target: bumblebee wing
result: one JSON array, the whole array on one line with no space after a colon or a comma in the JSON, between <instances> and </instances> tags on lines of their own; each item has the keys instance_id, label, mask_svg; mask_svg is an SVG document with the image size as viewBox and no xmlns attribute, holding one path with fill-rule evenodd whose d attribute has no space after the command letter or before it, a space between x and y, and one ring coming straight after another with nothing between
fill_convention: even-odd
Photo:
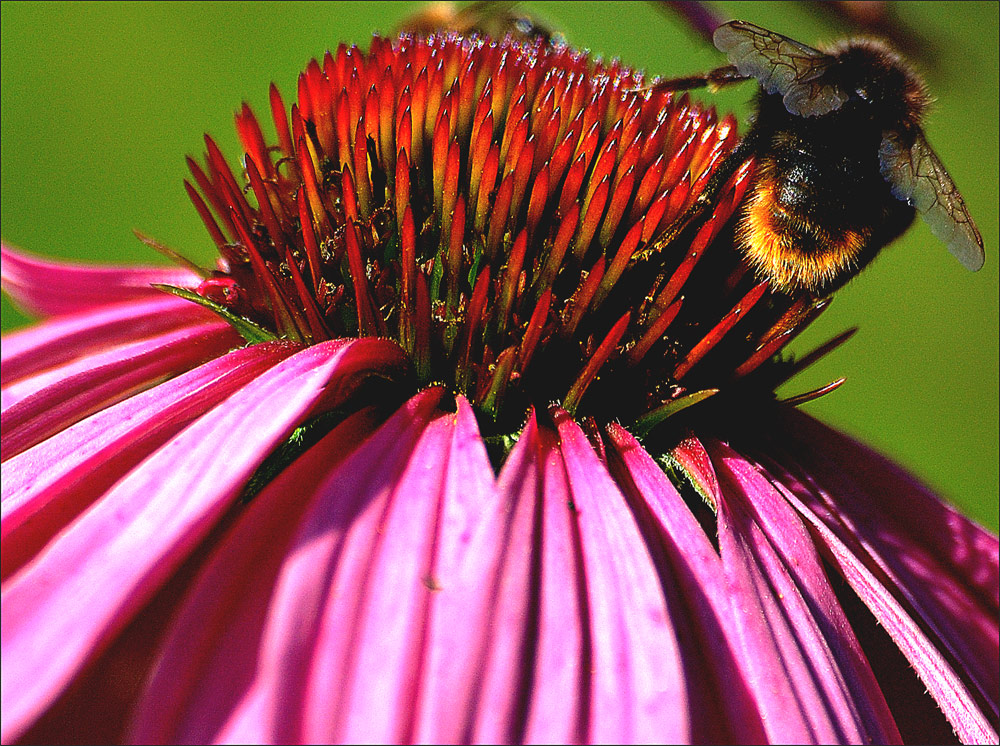
<instances>
[{"instance_id":1,"label":"bumblebee wing","mask_svg":"<svg viewBox=\"0 0 1000 746\"><path fill-rule=\"evenodd\" d=\"M890 185L894 195L916 208L935 236L945 243L950 252L969 270L977 271L984 265L985 257L982 237L955 184L921 132L917 130L912 144L908 148L899 133L893 132L884 133L879 153L881 173Z\"/></svg>"},{"instance_id":2,"label":"bumblebee wing","mask_svg":"<svg viewBox=\"0 0 1000 746\"><path fill-rule=\"evenodd\" d=\"M733 21L719 27L713 34L714 45L724 53L741 74L755 78L768 93L781 93L786 108L790 113L803 116L817 116L836 110L849 98L839 85L827 78L827 73L836 63L835 58L808 46L745 21Z\"/></svg>"}]
</instances>

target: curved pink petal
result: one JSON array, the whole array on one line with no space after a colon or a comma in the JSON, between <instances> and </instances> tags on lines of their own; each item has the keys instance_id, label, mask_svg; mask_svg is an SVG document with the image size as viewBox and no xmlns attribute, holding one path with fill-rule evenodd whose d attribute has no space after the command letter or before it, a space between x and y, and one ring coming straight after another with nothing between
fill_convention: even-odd
<instances>
[{"instance_id":1,"label":"curved pink petal","mask_svg":"<svg viewBox=\"0 0 1000 746\"><path fill-rule=\"evenodd\" d=\"M0 458L6 460L86 417L158 382L189 370L240 345L242 339L225 321L188 327L120 347L112 348L13 384L7 391L13 403L4 409L0 439Z\"/></svg>"},{"instance_id":2,"label":"curved pink petal","mask_svg":"<svg viewBox=\"0 0 1000 746\"><path fill-rule=\"evenodd\" d=\"M954 669L923 631L920 625L897 600L881 578L868 568L852 537L848 536L848 544L841 540L837 531L833 530L791 491L784 490L785 496L810 523L823 543L836 567L883 627L908 660L955 730L962 742L970 744L997 743L998 732L985 716L976 700Z\"/></svg>"},{"instance_id":3,"label":"curved pink petal","mask_svg":"<svg viewBox=\"0 0 1000 746\"><path fill-rule=\"evenodd\" d=\"M348 342L337 340L309 347L270 369L180 433L131 472L47 546L42 553L3 585L2 654L3 741L14 740L108 641L128 622L219 518L266 455L302 420L346 367L357 372L358 360L366 361L368 371L383 374L406 367L405 355L398 346L385 340L363 339Z\"/></svg>"},{"instance_id":4,"label":"curved pink petal","mask_svg":"<svg viewBox=\"0 0 1000 746\"><path fill-rule=\"evenodd\" d=\"M681 610L673 619L682 637L682 650L691 702L692 741L697 742L763 743L766 737L760 714L749 689L747 665L732 638L736 621L732 615L720 557L692 512L662 469L632 435L614 423L608 427L609 440L607 447L609 467L621 489L650 513L651 530L657 540L648 542L653 550L661 546L664 556L656 561L665 577L665 589L676 594L675 607ZM702 458L688 448L685 454L688 465L702 463L700 483L711 486L718 484L707 453L701 449Z\"/></svg>"},{"instance_id":5,"label":"curved pink petal","mask_svg":"<svg viewBox=\"0 0 1000 746\"><path fill-rule=\"evenodd\" d=\"M439 524L448 489L450 458L457 442L478 431L468 406L459 417L448 414L427 423L391 485L375 483L361 501L363 513L345 536L323 613L323 618L304 691L301 738L306 742L386 743L410 741L426 645L427 620L436 589L448 579L435 573ZM333 475L330 483L338 483L338 493L347 480ZM467 495L470 503L491 496ZM338 498L355 497L345 489Z\"/></svg>"},{"instance_id":6,"label":"curved pink petal","mask_svg":"<svg viewBox=\"0 0 1000 746\"><path fill-rule=\"evenodd\" d=\"M900 742L899 733L868 663L827 578L808 531L781 495L751 464L723 444L713 443L709 447L720 483L719 508L719 541L724 570L732 591L733 608L738 620L748 620L736 626L754 677L751 682L759 701L778 695L782 700L771 708L761 707L770 740L809 743L851 742ZM761 615L768 621L769 636L748 634L752 623Z\"/></svg>"},{"instance_id":7,"label":"curved pink petal","mask_svg":"<svg viewBox=\"0 0 1000 746\"><path fill-rule=\"evenodd\" d=\"M575 533L575 512L556 433L533 420L523 432L497 480L501 500L509 494L528 502L534 517L531 533L518 541L531 549L516 557L510 549L505 553L504 582L513 583L512 592L521 597L502 599L513 606L500 610L512 623L492 630L487 645L497 645L520 658L509 662L492 654L483 699L478 708L475 741L492 742L505 730L525 742L585 742L588 728L586 714L592 653L588 644L584 572ZM509 713L513 720L498 719L496 715ZM513 456L523 445L524 453Z\"/></svg>"},{"instance_id":8,"label":"curved pink petal","mask_svg":"<svg viewBox=\"0 0 1000 746\"><path fill-rule=\"evenodd\" d=\"M134 710L156 661L159 641L165 637L171 619L190 585L196 569L205 561L208 548L214 543L211 536L199 546L170 579L95 659L86 666L52 704L18 738L18 743L55 744L126 744L128 717Z\"/></svg>"},{"instance_id":9,"label":"curved pink petal","mask_svg":"<svg viewBox=\"0 0 1000 746\"><path fill-rule=\"evenodd\" d=\"M416 741L528 742L670 740L687 735L686 703L676 666L678 657L658 577L627 505L578 427L560 413L561 442L551 430L539 428L532 416L504 465L497 488L501 499L487 506L481 519L473 522L461 569L453 580L444 579L434 606L435 625L427 642L432 654L425 678L435 681L429 692L421 692L422 715Z\"/></svg>"},{"instance_id":10,"label":"curved pink petal","mask_svg":"<svg viewBox=\"0 0 1000 746\"><path fill-rule=\"evenodd\" d=\"M274 342L239 349L97 413L16 456L4 464L0 532L2 543L4 579L29 558L52 536L135 465L189 423L262 372L298 349L294 344Z\"/></svg>"},{"instance_id":11,"label":"curved pink petal","mask_svg":"<svg viewBox=\"0 0 1000 746\"><path fill-rule=\"evenodd\" d=\"M687 695L680 653L657 573L629 506L578 425L561 410L556 415L561 455L565 465L571 503L575 511L583 557L592 650L588 741L600 743L687 742L690 738Z\"/></svg>"},{"instance_id":12,"label":"curved pink petal","mask_svg":"<svg viewBox=\"0 0 1000 746\"><path fill-rule=\"evenodd\" d=\"M160 297L98 308L51 320L4 337L0 355L0 373L4 390L19 380L111 346L133 342L198 323L213 323L218 321L218 317L206 309L189 301L160 293Z\"/></svg>"},{"instance_id":13,"label":"curved pink petal","mask_svg":"<svg viewBox=\"0 0 1000 746\"><path fill-rule=\"evenodd\" d=\"M966 707L978 711L979 705L954 692L950 676L957 676L978 695L992 730L996 731L1000 672L994 662L1000 657L996 588L998 540L939 500L912 477L881 456L798 413L789 417L796 437L781 444L791 455L774 450L766 466L808 512L809 521L819 519L878 582L879 588L899 601L907 616L921 621L922 632L930 638L923 643L949 655L948 674L941 683L940 663L927 664L926 652L900 642L900 647L963 739L969 734ZM894 625L879 616L887 612L857 590L895 640ZM970 733L981 733L976 725Z\"/></svg>"},{"instance_id":14,"label":"curved pink petal","mask_svg":"<svg viewBox=\"0 0 1000 746\"><path fill-rule=\"evenodd\" d=\"M940 500L916 480L884 457L800 414L790 414L788 419L793 435L783 446L793 453L792 460L808 470L808 478L784 473L782 479L832 528L849 534L848 545L856 544L872 570L877 567L884 580L927 626L939 649L947 650L984 700L995 723L1000 715L1000 668L994 664L1000 657L998 572L999 540Z\"/></svg>"},{"instance_id":15,"label":"curved pink petal","mask_svg":"<svg viewBox=\"0 0 1000 746\"><path fill-rule=\"evenodd\" d=\"M428 643L428 659L414 740L421 742L515 742L523 740L524 720L534 632L531 616L539 595L531 589L537 579L536 528L538 497L537 427L532 414L504 465L499 484L493 484L492 470L470 483L487 498L462 524L460 546L455 546L455 568L447 575L439 568L440 588L435 597ZM579 622L568 621L564 628L563 643L569 651L580 651ZM563 732L577 732L577 718L570 718ZM471 458L470 468L482 468L481 455Z\"/></svg>"},{"instance_id":16,"label":"curved pink petal","mask_svg":"<svg viewBox=\"0 0 1000 746\"><path fill-rule=\"evenodd\" d=\"M828 477L832 466L837 473L851 475L855 488L865 486L864 502L877 495L876 506L880 513L892 517L891 526L894 532L906 532L909 541L924 547L950 569L956 577L963 579L963 585L976 590L982 600L995 614L1000 608L1000 543L998 537L970 520L942 500L922 483L896 464L872 449L794 409L786 413L785 421L788 427L785 445L798 444L799 450L819 471L819 476Z\"/></svg>"},{"instance_id":17,"label":"curved pink petal","mask_svg":"<svg viewBox=\"0 0 1000 746\"><path fill-rule=\"evenodd\" d=\"M348 418L282 472L258 495L224 538L190 590L160 651L159 663L141 698L129 740L136 743L207 742L212 739L253 682L262 634L275 582L303 513L310 507L319 486L336 466L377 427L375 416L369 408Z\"/></svg>"},{"instance_id":18,"label":"curved pink petal","mask_svg":"<svg viewBox=\"0 0 1000 746\"><path fill-rule=\"evenodd\" d=\"M425 645L426 651L411 739L420 742L468 742L474 713L485 637L482 630L504 621L494 618L489 600L494 588L485 581L495 579L495 565L489 561L508 544L506 535L497 532L492 519L507 507L499 498L493 472L470 405L463 397L458 399L458 411L443 484L443 501L432 573L433 589ZM524 533L530 535L530 523Z\"/></svg>"},{"instance_id":19,"label":"curved pink petal","mask_svg":"<svg viewBox=\"0 0 1000 746\"><path fill-rule=\"evenodd\" d=\"M457 626L468 626L468 600L462 614L453 617L446 596L452 600L471 531L485 511L494 505L496 494L493 473L470 405L459 397L457 413L440 417L427 425L394 486L380 525L380 539L363 578L364 596L350 621L354 626L351 638L357 647L348 664L337 657L338 644L320 651L312 658L312 677L306 692L302 737L307 741L339 739L350 742L412 741L421 729L422 714L434 708L434 697L445 696L438 704L451 721L467 721L468 711L461 710L462 682L438 679L440 656L465 657L439 638ZM437 723L438 731L450 731L446 723ZM334 711L331 704L335 697L339 707ZM324 634L335 628L325 625Z\"/></svg>"},{"instance_id":20,"label":"curved pink petal","mask_svg":"<svg viewBox=\"0 0 1000 746\"><path fill-rule=\"evenodd\" d=\"M0 284L21 308L34 315L49 316L69 314L119 302L158 298L163 292L151 287L154 283L189 288L197 287L202 279L191 270L177 267L88 265L47 259L13 249L5 244L0 247Z\"/></svg>"},{"instance_id":21,"label":"curved pink petal","mask_svg":"<svg viewBox=\"0 0 1000 746\"><path fill-rule=\"evenodd\" d=\"M434 418L441 390L430 389L413 398L331 473L317 492L289 548L272 594L253 680L234 709L220 713L199 709L180 736L181 740L227 742L283 742L344 740L338 737L311 738L306 734L318 731L341 733L366 727L374 731L397 732L403 716L398 703L381 699L382 692L358 690L358 660L374 653L386 655L378 664L397 677L420 651L362 638L367 623L392 627L395 620L368 617L370 598L386 594L400 596L404 628L414 619L404 612L429 594L424 578L428 570L427 557L411 556L400 566L384 569L399 572L385 588L373 588L383 542L401 528L392 519L393 507L406 511L434 501L413 488L427 485L399 479L408 470L439 474L441 458L435 451L425 455L432 460L414 463L414 449ZM354 709L367 697L376 697L382 712L375 722L356 723ZM433 523L403 526L404 535L432 536ZM395 681L398 696L412 696L401 681ZM439 446L437 430L429 436Z\"/></svg>"}]
</instances>

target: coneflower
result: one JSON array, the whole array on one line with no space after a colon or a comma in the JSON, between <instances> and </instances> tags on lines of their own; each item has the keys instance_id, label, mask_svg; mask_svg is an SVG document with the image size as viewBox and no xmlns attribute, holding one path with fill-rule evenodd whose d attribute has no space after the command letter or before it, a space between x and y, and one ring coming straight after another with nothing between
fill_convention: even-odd
<instances>
[{"instance_id":1,"label":"coneflower","mask_svg":"<svg viewBox=\"0 0 1000 746\"><path fill-rule=\"evenodd\" d=\"M462 742L893 742L954 734L965 743L997 741L998 542L881 457L795 411L793 402L775 402L773 388L810 361L783 360L780 350L826 306L825 299L776 292L753 275L732 245L730 218L753 174L750 162L724 185L711 213L664 247L655 240L691 205L738 138L736 122L682 98L643 89L642 75L558 45L444 35L374 39L367 53L344 45L306 67L291 109L271 87L272 139L247 105L235 117L244 153L235 171L210 137L185 186L220 255L217 267L174 270L56 265L3 247L3 286L23 307L49 319L3 340L3 741Z\"/></svg>"}]
</instances>

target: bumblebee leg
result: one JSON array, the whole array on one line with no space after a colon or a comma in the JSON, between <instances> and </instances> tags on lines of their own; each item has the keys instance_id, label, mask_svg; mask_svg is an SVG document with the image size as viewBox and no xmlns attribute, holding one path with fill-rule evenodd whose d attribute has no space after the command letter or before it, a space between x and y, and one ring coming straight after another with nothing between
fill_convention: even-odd
<instances>
[{"instance_id":1,"label":"bumblebee leg","mask_svg":"<svg viewBox=\"0 0 1000 746\"><path fill-rule=\"evenodd\" d=\"M749 80L750 76L739 73L736 67L732 65L722 67L717 68L706 73L694 76L657 81L651 85L640 90L664 91L687 90L698 88L708 87L712 92L728 85Z\"/></svg>"},{"instance_id":2,"label":"bumblebee leg","mask_svg":"<svg viewBox=\"0 0 1000 746\"><path fill-rule=\"evenodd\" d=\"M685 212L650 242L646 248L636 254L636 258L645 258L660 251L676 239L681 232L701 218L709 207L714 204L721 190L729 179L756 151L759 136L752 130L716 168L703 189L694 202Z\"/></svg>"}]
</instances>

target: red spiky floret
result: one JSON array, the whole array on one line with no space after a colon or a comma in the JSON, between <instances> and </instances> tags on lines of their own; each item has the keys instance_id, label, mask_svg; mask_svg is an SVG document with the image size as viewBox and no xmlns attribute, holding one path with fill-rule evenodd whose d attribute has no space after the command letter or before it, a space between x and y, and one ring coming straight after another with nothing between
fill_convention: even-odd
<instances>
[{"instance_id":1,"label":"red spiky floret","mask_svg":"<svg viewBox=\"0 0 1000 746\"><path fill-rule=\"evenodd\" d=\"M655 240L691 206L717 165L738 141L735 120L666 93L642 89L642 75L559 46L443 35L420 38L405 35L397 39L374 38L368 53L343 45L302 72L290 117L275 86L269 92L277 145L268 146L254 112L245 104L235 117L244 151L242 187L211 138L207 138L206 169L189 161L196 186L185 185L223 258L216 277L202 285L201 294L278 335L310 343L343 336L384 336L396 340L409 354L421 383L443 382L493 419L518 423L527 405L557 400L572 410L634 418L687 391L723 386L753 372L814 315L810 301L777 294L748 274L731 242L719 238L750 180L752 163L739 170L720 193L709 216L663 248Z\"/></svg>"}]
</instances>

